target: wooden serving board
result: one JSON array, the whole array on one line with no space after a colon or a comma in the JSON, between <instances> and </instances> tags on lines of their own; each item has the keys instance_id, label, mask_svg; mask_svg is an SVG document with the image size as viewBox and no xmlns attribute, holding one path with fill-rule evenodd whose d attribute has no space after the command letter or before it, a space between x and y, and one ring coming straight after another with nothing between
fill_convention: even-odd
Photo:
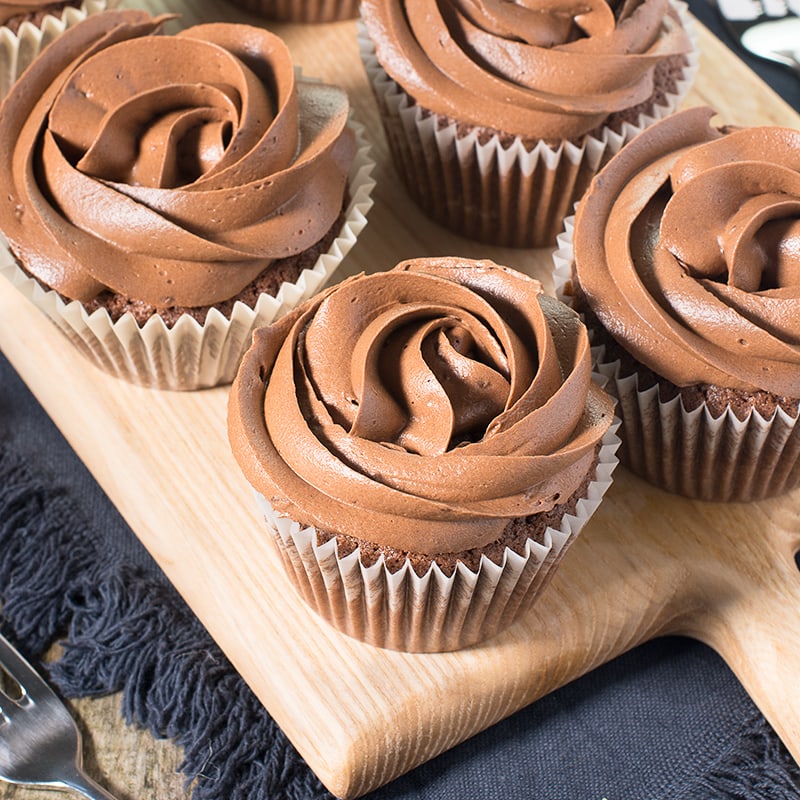
<instances>
[{"instance_id":1,"label":"wooden serving board","mask_svg":"<svg viewBox=\"0 0 800 800\"><path fill-rule=\"evenodd\" d=\"M602 506L571 550L535 611L489 643L456 653L424 655L383 651L346 638L306 609L292 589L266 536L251 494L229 450L225 428L227 387L186 394L151 391L128 385L89 366L50 323L5 281L0 280L0 346L146 547L325 785L335 794L350 799L378 787L580 675L659 634L686 634L706 642L722 655L793 754L800 761L800 694L795 686L800 665L800 576L793 560L800 545L800 493L751 505L702 504L661 493L620 468ZM493 249L456 238L429 222L406 198L391 167L376 110L359 61L353 22L321 26L270 26L284 37L304 73L345 85L374 145L377 185L367 227L334 280L356 272L387 269L401 259L430 253L492 258L538 277L550 288L550 252ZM705 103L717 109L724 123L800 125L799 117L705 29L698 30L702 55L699 76L687 104ZM133 0L127 5L181 12L183 25L222 19L256 22L220 0L158 2ZM451 690L470 686L468 694Z\"/></svg>"}]
</instances>

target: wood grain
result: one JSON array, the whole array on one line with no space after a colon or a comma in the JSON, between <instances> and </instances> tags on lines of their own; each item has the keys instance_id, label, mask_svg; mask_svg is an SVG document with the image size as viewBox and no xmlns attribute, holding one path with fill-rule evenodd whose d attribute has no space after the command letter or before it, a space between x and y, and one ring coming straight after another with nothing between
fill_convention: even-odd
<instances>
[{"instance_id":1,"label":"wood grain","mask_svg":"<svg viewBox=\"0 0 800 800\"><path fill-rule=\"evenodd\" d=\"M639 643L662 633L688 633L718 649L795 756L800 760L800 701L793 690L800 661L800 577L792 559L800 544L800 494L749 506L696 503L661 493L620 469L602 507L573 547L535 612L489 643L454 654L418 655L382 651L342 637L299 602L265 537L249 490L230 453L225 433L226 387L186 394L150 391L122 383L89 366L35 308L23 301L7 282L0 280L0 346L121 513L322 781L338 796L351 798L377 787ZM450 235L428 221L399 189L357 53L353 22L321 26L275 26L306 73L345 85L374 145L377 185L367 227L335 278L389 268L401 259L429 253L491 258L550 282L550 252L506 250L478 245ZM708 104L717 109L722 122L742 124L774 123L800 127L800 117L700 26L701 65L697 83L686 105ZM167 7L181 12L181 25L217 19L256 20L222 2L175 2ZM158 745L135 737L102 728L92 734L94 750L132 754L145 745L152 754ZM144 772L137 786L117 790L159 798L182 796L172 780L144 791ZM141 0L128 3L159 12L164 3ZM77 708L94 725L92 703ZM469 684L470 695L448 691Z\"/></svg>"}]
</instances>

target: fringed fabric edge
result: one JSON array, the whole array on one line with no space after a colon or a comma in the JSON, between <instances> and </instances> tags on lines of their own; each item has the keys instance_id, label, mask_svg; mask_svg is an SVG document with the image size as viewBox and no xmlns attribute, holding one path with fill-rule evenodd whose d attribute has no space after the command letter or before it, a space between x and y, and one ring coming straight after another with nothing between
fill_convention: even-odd
<instances>
[{"instance_id":1,"label":"fringed fabric edge","mask_svg":"<svg viewBox=\"0 0 800 800\"><path fill-rule=\"evenodd\" d=\"M280 797L289 800L327 800L331 797L174 589L136 564L108 564L98 554L98 537L89 529L66 493L40 483L14 453L0 448L0 603L2 627L30 657L40 657L59 639L64 653L48 670L51 682L66 697L73 698L121 692L124 721L148 729L156 738L172 738L183 750L182 770L195 800L265 800Z\"/></svg>"},{"instance_id":2,"label":"fringed fabric edge","mask_svg":"<svg viewBox=\"0 0 800 800\"><path fill-rule=\"evenodd\" d=\"M709 763L705 772L696 776L688 776L681 786L665 795L673 800L796 800L800 795L800 769L762 714L754 707L735 736L731 737L729 746L717 754L716 759Z\"/></svg>"}]
</instances>

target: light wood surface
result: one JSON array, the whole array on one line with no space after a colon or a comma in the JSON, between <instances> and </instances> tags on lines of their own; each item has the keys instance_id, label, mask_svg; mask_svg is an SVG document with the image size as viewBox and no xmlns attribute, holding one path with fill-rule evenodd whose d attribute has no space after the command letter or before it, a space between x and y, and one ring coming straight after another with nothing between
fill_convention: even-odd
<instances>
[{"instance_id":1,"label":"light wood surface","mask_svg":"<svg viewBox=\"0 0 800 800\"><path fill-rule=\"evenodd\" d=\"M570 552L533 614L487 644L451 654L415 655L378 650L339 635L300 603L265 536L250 492L229 451L225 430L227 388L185 394L156 392L124 384L87 364L40 313L0 280L0 346L139 537L321 780L338 796L352 798L385 783L569 681L658 634L679 633L697 637L719 651L794 755L800 760L800 699L795 686L800 662L800 578L792 557L800 546L800 493L753 505L702 504L663 494L620 468L604 503ZM367 227L335 278L392 267L399 259L431 253L487 257L537 276L549 287L550 252L498 250L451 236L424 218L398 186L357 53L354 22L320 26L270 26L284 37L303 72L345 85L374 145L377 185ZM800 117L701 26L701 68L687 105L708 104L720 111L720 121L742 124L778 123L800 128ZM220 0L198 3L139 0L126 5L180 11L182 25L218 19L255 20ZM100 733L92 748L125 748L119 735ZM167 787L145 791L152 798L180 797L176 780ZM89 704L80 704L79 713L91 716ZM142 785L123 790L142 793Z\"/></svg>"}]
</instances>

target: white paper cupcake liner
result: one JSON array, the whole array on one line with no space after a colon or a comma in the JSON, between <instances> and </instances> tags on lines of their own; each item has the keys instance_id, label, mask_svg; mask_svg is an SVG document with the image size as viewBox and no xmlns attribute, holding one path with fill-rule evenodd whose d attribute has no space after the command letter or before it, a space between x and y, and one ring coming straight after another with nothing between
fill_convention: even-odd
<instances>
[{"instance_id":1,"label":"white paper cupcake liner","mask_svg":"<svg viewBox=\"0 0 800 800\"><path fill-rule=\"evenodd\" d=\"M667 401L661 399L657 385L640 391L637 374L621 376L621 361L606 357L604 345L592 347L594 368L608 380L605 388L617 401L617 414L621 420L619 458L623 465L652 484L672 493L707 501L752 501L780 495L800 485L800 426L797 419L779 408L769 421L754 409L741 421L729 407L721 416L714 418L705 403L688 412L679 395ZM563 233L558 238L559 248L553 253L555 294L563 302L572 306L572 277L574 216L565 220Z\"/></svg>"},{"instance_id":2,"label":"white paper cupcake liner","mask_svg":"<svg viewBox=\"0 0 800 800\"><path fill-rule=\"evenodd\" d=\"M316 293L331 277L354 244L367 222L366 216L373 203L371 196L375 183L371 176L374 166L363 127L351 118L350 123L357 136L358 150L349 174L350 201L342 227L327 253L320 255L312 268L303 270L296 282L282 284L276 296L262 294L253 309L237 301L229 320L215 308L210 309L204 326L186 314L170 329L157 314L140 327L128 312L115 323L103 308L89 314L80 302L65 302L57 292L45 289L16 265L10 256L0 270L27 298L44 311L81 352L98 367L129 382L151 388L177 390L193 390L231 383L243 354L249 346L253 329L268 324Z\"/></svg>"},{"instance_id":3,"label":"white paper cupcake liner","mask_svg":"<svg viewBox=\"0 0 800 800\"><path fill-rule=\"evenodd\" d=\"M608 390L618 398L618 413L623 420L621 461L636 474L666 491L701 500L725 502L758 500L782 494L800 485L800 428L796 420L779 407L770 421L754 410L741 421L729 408L719 417L714 419L705 404L691 411L686 410L679 396L665 402L659 398L657 385L641 392L636 375L619 377L620 361L603 362L601 351L598 369L610 378Z\"/></svg>"},{"instance_id":4,"label":"white paper cupcake liner","mask_svg":"<svg viewBox=\"0 0 800 800\"><path fill-rule=\"evenodd\" d=\"M674 94L667 95L665 105L653 105L651 114L641 114L636 124L625 122L617 132L606 126L598 136L584 136L581 145L566 140L556 147L543 140L528 150L519 137L505 147L497 133L481 144L477 128L459 137L457 121L450 121L418 106L382 68L363 20L358 21L358 41L360 56L377 102L395 168L415 203L444 227L462 236L494 245L522 248L553 246L563 220L599 169L623 146L645 128L676 110L690 89L696 75L699 57L696 33L685 2L671 0L694 45Z\"/></svg>"},{"instance_id":5,"label":"white paper cupcake liner","mask_svg":"<svg viewBox=\"0 0 800 800\"><path fill-rule=\"evenodd\" d=\"M584 497L578 501L574 515L565 513L559 529L547 528L541 544L529 539L523 556L507 548L500 566L483 555L477 572L460 563L449 577L435 564L420 578L408 561L395 573L386 568L383 557L370 566L364 566L359 549L339 558L335 537L319 546L316 531L277 513L263 496L254 491L256 501L296 589L307 604L342 633L375 646L412 652L440 652L459 649L484 641L506 628L530 607L548 583L561 559L594 513L610 485L617 460L615 453L621 440L615 435L619 422L616 418L601 444L599 460Z\"/></svg>"},{"instance_id":6,"label":"white paper cupcake liner","mask_svg":"<svg viewBox=\"0 0 800 800\"><path fill-rule=\"evenodd\" d=\"M231 0L232 4L253 13L276 21L307 24L332 22L355 19L358 15L358 0Z\"/></svg>"},{"instance_id":7,"label":"white paper cupcake liner","mask_svg":"<svg viewBox=\"0 0 800 800\"><path fill-rule=\"evenodd\" d=\"M80 7L67 6L59 16L47 14L39 27L28 21L23 22L16 33L4 26L0 26L0 100L2 100L27 66L47 45L66 30L89 16L117 6L121 0L84 0Z\"/></svg>"}]
</instances>

